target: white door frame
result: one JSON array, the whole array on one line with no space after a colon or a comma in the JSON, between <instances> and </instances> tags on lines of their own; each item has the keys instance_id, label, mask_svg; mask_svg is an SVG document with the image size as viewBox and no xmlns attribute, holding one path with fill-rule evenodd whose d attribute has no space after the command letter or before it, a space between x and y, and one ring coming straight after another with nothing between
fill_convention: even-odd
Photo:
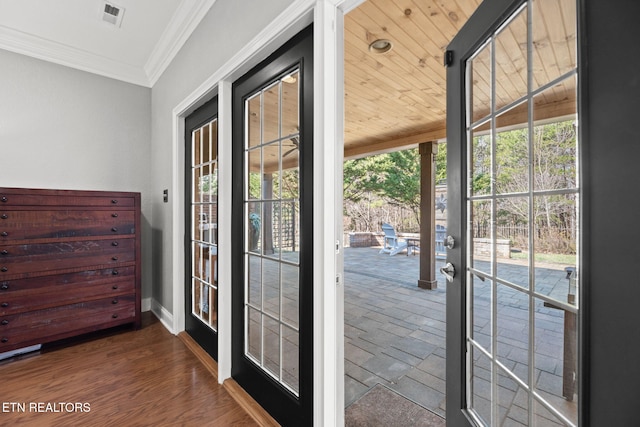
<instances>
[{"instance_id":1,"label":"white door frame","mask_svg":"<svg viewBox=\"0 0 640 427\"><path fill-rule=\"evenodd\" d=\"M231 97L232 83L310 23L314 22L314 95L314 235L314 426L344 426L344 310L342 224L342 168L344 148L344 108L343 15L365 0L296 0L265 28L248 44L173 109L172 189L173 193L171 242L173 271L173 307L172 320L168 321L171 331L176 334L184 330L185 305L183 284L185 275L184 262L184 120L192 111L217 94L219 98L219 198L218 235L219 249L231 247L231 212L223 206L231 206ZM231 284L231 261L229 252L220 251L218 259L219 266L218 381L222 382L231 376L231 291L225 284Z\"/></svg>"}]
</instances>

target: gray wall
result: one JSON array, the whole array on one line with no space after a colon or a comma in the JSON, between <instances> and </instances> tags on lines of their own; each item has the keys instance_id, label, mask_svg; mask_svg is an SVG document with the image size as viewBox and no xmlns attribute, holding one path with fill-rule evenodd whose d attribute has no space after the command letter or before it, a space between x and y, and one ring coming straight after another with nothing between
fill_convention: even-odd
<instances>
[{"instance_id":1,"label":"gray wall","mask_svg":"<svg viewBox=\"0 0 640 427\"><path fill-rule=\"evenodd\" d=\"M175 262L172 257L172 245L182 245L183 241L173 242L172 237L172 205L181 199L174 194L170 194L169 203L162 203L162 190L172 188L171 171L174 165L172 131L172 111L251 40L293 1L291 0L217 0L211 9L168 68L152 89L152 146L151 150L152 180L151 184L153 211L153 255L154 275L153 298L169 311L173 312L172 289L172 277Z\"/></svg>"},{"instance_id":2,"label":"gray wall","mask_svg":"<svg viewBox=\"0 0 640 427\"><path fill-rule=\"evenodd\" d=\"M0 186L11 187L89 190L133 191L142 193L143 239L143 298L151 296L150 239L151 206L148 194L150 175L151 93L149 89L84 72L6 51L0 49Z\"/></svg>"}]
</instances>

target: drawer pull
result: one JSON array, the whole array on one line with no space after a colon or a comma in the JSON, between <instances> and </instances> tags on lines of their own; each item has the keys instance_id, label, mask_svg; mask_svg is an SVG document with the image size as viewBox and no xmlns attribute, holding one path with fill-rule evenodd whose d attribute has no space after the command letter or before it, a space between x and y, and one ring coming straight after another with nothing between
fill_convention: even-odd
<instances>
[{"instance_id":1,"label":"drawer pull","mask_svg":"<svg viewBox=\"0 0 640 427\"><path fill-rule=\"evenodd\" d=\"M116 199L112 199L111 202L113 204L117 204L118 202L118 200Z\"/></svg>"},{"instance_id":2,"label":"drawer pull","mask_svg":"<svg viewBox=\"0 0 640 427\"><path fill-rule=\"evenodd\" d=\"M110 230L113 232L117 232L118 230L118 228L116 227L114 227Z\"/></svg>"},{"instance_id":3,"label":"drawer pull","mask_svg":"<svg viewBox=\"0 0 640 427\"><path fill-rule=\"evenodd\" d=\"M113 290L117 290L118 289L118 285L113 285L112 288Z\"/></svg>"},{"instance_id":4,"label":"drawer pull","mask_svg":"<svg viewBox=\"0 0 640 427\"><path fill-rule=\"evenodd\" d=\"M5 231L5 232L0 233L1 236L3 237L7 237L9 235L8 232Z\"/></svg>"},{"instance_id":5,"label":"drawer pull","mask_svg":"<svg viewBox=\"0 0 640 427\"><path fill-rule=\"evenodd\" d=\"M117 275L119 274L118 270L113 270L112 273L112 275Z\"/></svg>"},{"instance_id":6,"label":"drawer pull","mask_svg":"<svg viewBox=\"0 0 640 427\"><path fill-rule=\"evenodd\" d=\"M1 269L0 267L0 271L5 272L9 271L8 270L8 268L6 267L2 267Z\"/></svg>"},{"instance_id":7,"label":"drawer pull","mask_svg":"<svg viewBox=\"0 0 640 427\"><path fill-rule=\"evenodd\" d=\"M112 215L110 215L114 218L117 218L119 216L118 213L112 213Z\"/></svg>"},{"instance_id":8,"label":"drawer pull","mask_svg":"<svg viewBox=\"0 0 640 427\"><path fill-rule=\"evenodd\" d=\"M113 261L117 261L118 259L118 257L117 256L113 256L112 259Z\"/></svg>"},{"instance_id":9,"label":"drawer pull","mask_svg":"<svg viewBox=\"0 0 640 427\"><path fill-rule=\"evenodd\" d=\"M118 319L118 314L114 313L112 316L112 318L116 319L117 317Z\"/></svg>"},{"instance_id":10,"label":"drawer pull","mask_svg":"<svg viewBox=\"0 0 640 427\"><path fill-rule=\"evenodd\" d=\"M6 250L2 250L0 253L3 255L8 255L8 251Z\"/></svg>"},{"instance_id":11,"label":"drawer pull","mask_svg":"<svg viewBox=\"0 0 640 427\"><path fill-rule=\"evenodd\" d=\"M6 214L2 214L0 217L0 218L4 219L8 219L8 215Z\"/></svg>"},{"instance_id":12,"label":"drawer pull","mask_svg":"<svg viewBox=\"0 0 640 427\"><path fill-rule=\"evenodd\" d=\"M8 200L6 196L2 196L4 197L0 198L0 201L3 202L7 202Z\"/></svg>"},{"instance_id":13,"label":"drawer pull","mask_svg":"<svg viewBox=\"0 0 640 427\"><path fill-rule=\"evenodd\" d=\"M0 307L5 308L9 307L9 303L8 302L4 302L0 304Z\"/></svg>"},{"instance_id":14,"label":"drawer pull","mask_svg":"<svg viewBox=\"0 0 640 427\"><path fill-rule=\"evenodd\" d=\"M8 282L4 282L0 285L0 289L4 290L8 290L9 289L9 285Z\"/></svg>"},{"instance_id":15,"label":"drawer pull","mask_svg":"<svg viewBox=\"0 0 640 427\"><path fill-rule=\"evenodd\" d=\"M117 299L113 299L115 300L112 300L112 304L118 304L118 300Z\"/></svg>"},{"instance_id":16,"label":"drawer pull","mask_svg":"<svg viewBox=\"0 0 640 427\"><path fill-rule=\"evenodd\" d=\"M118 242L112 242L112 246L118 246Z\"/></svg>"},{"instance_id":17,"label":"drawer pull","mask_svg":"<svg viewBox=\"0 0 640 427\"><path fill-rule=\"evenodd\" d=\"M7 325L9 324L9 320L5 320L7 319L3 320L0 322L2 325Z\"/></svg>"},{"instance_id":18,"label":"drawer pull","mask_svg":"<svg viewBox=\"0 0 640 427\"><path fill-rule=\"evenodd\" d=\"M3 336L0 340L2 343L6 343L10 340L8 338L4 337Z\"/></svg>"}]
</instances>

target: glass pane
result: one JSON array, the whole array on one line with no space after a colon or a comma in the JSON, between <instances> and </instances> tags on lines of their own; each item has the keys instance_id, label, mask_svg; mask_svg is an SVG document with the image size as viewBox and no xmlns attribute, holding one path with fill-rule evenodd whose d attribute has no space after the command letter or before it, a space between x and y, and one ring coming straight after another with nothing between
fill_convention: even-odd
<instances>
[{"instance_id":1,"label":"glass pane","mask_svg":"<svg viewBox=\"0 0 640 427\"><path fill-rule=\"evenodd\" d=\"M262 208L262 204L258 202L248 202L247 236L248 250L252 252L261 253L261 238L263 218Z\"/></svg>"},{"instance_id":2,"label":"glass pane","mask_svg":"<svg viewBox=\"0 0 640 427\"><path fill-rule=\"evenodd\" d=\"M299 80L300 76L299 71L295 71L282 79L282 127L281 136L286 136L298 134L299 130Z\"/></svg>"},{"instance_id":3,"label":"glass pane","mask_svg":"<svg viewBox=\"0 0 640 427\"><path fill-rule=\"evenodd\" d=\"M280 378L280 323L267 315L263 315L264 327L263 331L264 337L264 354L263 367L278 379Z\"/></svg>"},{"instance_id":4,"label":"glass pane","mask_svg":"<svg viewBox=\"0 0 640 427\"><path fill-rule=\"evenodd\" d=\"M299 334L296 330L283 326L282 357L282 381L296 393L299 393Z\"/></svg>"},{"instance_id":5,"label":"glass pane","mask_svg":"<svg viewBox=\"0 0 640 427\"><path fill-rule=\"evenodd\" d=\"M525 426L529 425L529 413L528 409L529 405L528 396L528 392L524 389L511 377L503 370L498 367L498 385L497 389L498 399L498 406L499 426Z\"/></svg>"},{"instance_id":6,"label":"glass pane","mask_svg":"<svg viewBox=\"0 0 640 427\"><path fill-rule=\"evenodd\" d=\"M484 195L491 193L491 173L492 167L491 158L492 160L491 152L492 148L491 137L489 134L473 134L473 140L471 158L471 168L470 175L472 180L471 185L471 195Z\"/></svg>"},{"instance_id":7,"label":"glass pane","mask_svg":"<svg viewBox=\"0 0 640 427\"><path fill-rule=\"evenodd\" d=\"M296 328L299 328L299 267L286 264L282 264L282 317L283 321Z\"/></svg>"},{"instance_id":8,"label":"glass pane","mask_svg":"<svg viewBox=\"0 0 640 427\"><path fill-rule=\"evenodd\" d=\"M277 178L280 168L279 159L280 161L280 144L278 142L263 146L263 156L264 168L263 172L265 175L264 179L266 179L266 175L273 174ZM265 193L263 196L264 199L271 199L279 196L274 195L273 188L270 195Z\"/></svg>"},{"instance_id":9,"label":"glass pane","mask_svg":"<svg viewBox=\"0 0 640 427\"><path fill-rule=\"evenodd\" d=\"M192 312L195 316L200 317L201 315L201 282L195 279L192 279L192 305L191 303L192 308Z\"/></svg>"},{"instance_id":10,"label":"glass pane","mask_svg":"<svg viewBox=\"0 0 640 427\"><path fill-rule=\"evenodd\" d=\"M210 128L207 124L201 128L202 135L201 140L201 163L206 163L210 161L211 147Z\"/></svg>"},{"instance_id":11,"label":"glass pane","mask_svg":"<svg viewBox=\"0 0 640 427\"><path fill-rule=\"evenodd\" d=\"M576 1L556 0L533 0L532 4L533 60L533 73L534 89L546 84L566 73L575 69L577 65L577 24Z\"/></svg>"},{"instance_id":12,"label":"glass pane","mask_svg":"<svg viewBox=\"0 0 640 427\"><path fill-rule=\"evenodd\" d=\"M535 190L548 190L577 188L577 129L573 120L557 122L534 127L533 147L534 153L534 180Z\"/></svg>"},{"instance_id":13,"label":"glass pane","mask_svg":"<svg viewBox=\"0 0 640 427\"><path fill-rule=\"evenodd\" d=\"M520 193L528 193L529 189L529 148L528 127L506 131L496 133L496 186L495 190L497 194ZM513 110L504 114L505 116L514 114Z\"/></svg>"},{"instance_id":14,"label":"glass pane","mask_svg":"<svg viewBox=\"0 0 640 427\"><path fill-rule=\"evenodd\" d=\"M527 8L524 8L516 17L511 20L506 28L496 36L495 43L495 53L496 111L507 105L526 95L528 87L527 73L528 69L527 54Z\"/></svg>"},{"instance_id":15,"label":"glass pane","mask_svg":"<svg viewBox=\"0 0 640 427\"><path fill-rule=\"evenodd\" d=\"M490 114L491 110L491 45L487 44L471 61L471 71L472 98L471 103L472 105L471 124Z\"/></svg>"},{"instance_id":16,"label":"glass pane","mask_svg":"<svg viewBox=\"0 0 640 427\"><path fill-rule=\"evenodd\" d=\"M555 427L565 427L567 424L563 422L539 402L534 400L534 417L536 426Z\"/></svg>"},{"instance_id":17,"label":"glass pane","mask_svg":"<svg viewBox=\"0 0 640 427\"><path fill-rule=\"evenodd\" d=\"M299 151L297 143L291 141L297 141L297 137L288 141L283 141L283 153L282 164L283 170L281 184L281 193L283 199L298 199L300 195L299 178Z\"/></svg>"},{"instance_id":18,"label":"glass pane","mask_svg":"<svg viewBox=\"0 0 640 427\"><path fill-rule=\"evenodd\" d=\"M263 294L263 310L278 318L280 314L280 297L281 293L280 286L280 262L264 259L263 262L262 290Z\"/></svg>"},{"instance_id":19,"label":"glass pane","mask_svg":"<svg viewBox=\"0 0 640 427\"><path fill-rule=\"evenodd\" d=\"M496 243L497 277L505 281L527 288L529 287L529 229L528 220L529 208L528 197L513 197L496 200Z\"/></svg>"},{"instance_id":20,"label":"glass pane","mask_svg":"<svg viewBox=\"0 0 640 427\"><path fill-rule=\"evenodd\" d=\"M193 190L192 199L193 203L197 203L201 202L201 195L200 188L202 172L199 166L193 169L193 181L192 192Z\"/></svg>"},{"instance_id":21,"label":"glass pane","mask_svg":"<svg viewBox=\"0 0 640 427\"><path fill-rule=\"evenodd\" d=\"M471 384L472 389L470 409L474 409L476 413L487 425L491 425L491 380L492 376L491 369L491 362L489 358L485 356L482 352L472 347L471 352L472 361Z\"/></svg>"},{"instance_id":22,"label":"glass pane","mask_svg":"<svg viewBox=\"0 0 640 427\"><path fill-rule=\"evenodd\" d=\"M282 259L290 262L297 263L299 262L299 216L299 204L293 201L281 202L281 225L280 241L281 243Z\"/></svg>"},{"instance_id":23,"label":"glass pane","mask_svg":"<svg viewBox=\"0 0 640 427\"><path fill-rule=\"evenodd\" d=\"M569 419L577 424L577 394L578 390L577 365L577 317L575 313L568 312L558 306L536 299L535 304L535 378L533 386L542 397Z\"/></svg>"},{"instance_id":24,"label":"glass pane","mask_svg":"<svg viewBox=\"0 0 640 427\"><path fill-rule=\"evenodd\" d=\"M259 311L250 307L248 308L247 323L247 348L246 352L255 358L257 362L261 361L262 355L262 316Z\"/></svg>"},{"instance_id":25,"label":"glass pane","mask_svg":"<svg viewBox=\"0 0 640 427\"><path fill-rule=\"evenodd\" d=\"M278 259L280 258L280 238L279 234L280 224L280 202L264 202L264 225L263 229L264 235L263 251L266 256Z\"/></svg>"},{"instance_id":26,"label":"glass pane","mask_svg":"<svg viewBox=\"0 0 640 427\"><path fill-rule=\"evenodd\" d=\"M247 101L247 113L248 123L246 124L247 128L248 136L247 147L254 147L262 143L261 130L261 122L262 118L261 109L261 103L260 105L261 97L259 93Z\"/></svg>"},{"instance_id":27,"label":"glass pane","mask_svg":"<svg viewBox=\"0 0 640 427\"><path fill-rule=\"evenodd\" d=\"M575 285L572 289L568 275L569 271L575 271L576 266L578 218L577 209L577 196L572 194L564 195L548 195L534 197L534 207L536 216L534 242L535 256L535 291L540 294L546 295L563 302L567 302L576 295Z\"/></svg>"},{"instance_id":28,"label":"glass pane","mask_svg":"<svg viewBox=\"0 0 640 427\"><path fill-rule=\"evenodd\" d=\"M248 303L259 309L262 309L262 263L260 257L253 255L248 255L248 278L249 282Z\"/></svg>"},{"instance_id":29,"label":"glass pane","mask_svg":"<svg viewBox=\"0 0 640 427\"><path fill-rule=\"evenodd\" d=\"M217 330L217 289L214 287L210 287L209 294L209 308L210 312L209 317L209 324L213 329Z\"/></svg>"},{"instance_id":30,"label":"glass pane","mask_svg":"<svg viewBox=\"0 0 640 427\"><path fill-rule=\"evenodd\" d=\"M497 346L496 353L499 361L513 372L517 372L521 379L526 382L528 378L529 318L529 296L525 293L501 284L497 284L496 311L497 334L496 338Z\"/></svg>"},{"instance_id":31,"label":"glass pane","mask_svg":"<svg viewBox=\"0 0 640 427\"><path fill-rule=\"evenodd\" d=\"M491 212L492 201L474 201L471 205L471 211L469 221L470 230L472 239L471 246L472 260L471 264L474 269L485 272L487 274L491 274L492 249Z\"/></svg>"},{"instance_id":32,"label":"glass pane","mask_svg":"<svg viewBox=\"0 0 640 427\"><path fill-rule=\"evenodd\" d=\"M264 114L263 125L263 142L266 143L277 140L280 136L279 134L280 122L280 84L277 83L263 91L263 110Z\"/></svg>"},{"instance_id":33,"label":"glass pane","mask_svg":"<svg viewBox=\"0 0 640 427\"><path fill-rule=\"evenodd\" d=\"M472 276L472 289L471 287L473 305L472 309L473 327L471 337L486 350L490 353L492 352L492 313L492 282L489 280L482 280L476 276Z\"/></svg>"},{"instance_id":34,"label":"glass pane","mask_svg":"<svg viewBox=\"0 0 640 427\"><path fill-rule=\"evenodd\" d=\"M249 172L248 187L248 195L249 199L262 199L262 190L261 149L256 149L248 152L248 168Z\"/></svg>"},{"instance_id":35,"label":"glass pane","mask_svg":"<svg viewBox=\"0 0 640 427\"><path fill-rule=\"evenodd\" d=\"M192 166L197 166L202 164L201 149L201 130L199 129L192 133L192 140L193 148L192 153L193 157L192 162Z\"/></svg>"},{"instance_id":36,"label":"glass pane","mask_svg":"<svg viewBox=\"0 0 640 427\"><path fill-rule=\"evenodd\" d=\"M205 272L205 262L203 251L203 245L200 243L193 243L193 275L200 280L204 280Z\"/></svg>"}]
</instances>

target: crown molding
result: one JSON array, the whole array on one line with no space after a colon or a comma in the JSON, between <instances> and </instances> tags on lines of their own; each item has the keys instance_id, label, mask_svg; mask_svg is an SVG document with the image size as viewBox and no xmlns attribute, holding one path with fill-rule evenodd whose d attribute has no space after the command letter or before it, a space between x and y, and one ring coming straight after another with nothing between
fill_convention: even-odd
<instances>
[{"instance_id":1,"label":"crown molding","mask_svg":"<svg viewBox=\"0 0 640 427\"><path fill-rule=\"evenodd\" d=\"M158 80L182 47L189 37L199 24L216 0L182 0L179 6L167 27L160 38L144 67L144 70L148 78L149 86L153 86Z\"/></svg>"},{"instance_id":2,"label":"crown molding","mask_svg":"<svg viewBox=\"0 0 640 427\"><path fill-rule=\"evenodd\" d=\"M72 47L64 44L45 39L0 25L0 48L24 55L88 72L146 87L150 87L149 79L143 69L99 55Z\"/></svg>"}]
</instances>

